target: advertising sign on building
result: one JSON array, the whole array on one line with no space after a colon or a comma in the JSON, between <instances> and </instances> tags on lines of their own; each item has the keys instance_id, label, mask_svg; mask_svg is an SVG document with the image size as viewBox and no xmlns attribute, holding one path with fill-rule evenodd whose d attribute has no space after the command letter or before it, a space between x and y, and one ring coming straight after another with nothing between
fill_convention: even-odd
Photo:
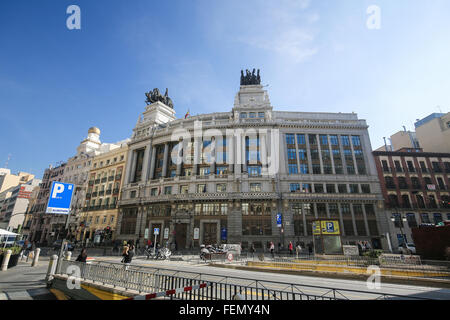
<instances>
[{"instance_id":1,"label":"advertising sign on building","mask_svg":"<svg viewBox=\"0 0 450 320\"><path fill-rule=\"evenodd\" d=\"M194 238L193 236L194 240L198 240L199 238L199 228L194 228Z\"/></svg>"},{"instance_id":2,"label":"advertising sign on building","mask_svg":"<svg viewBox=\"0 0 450 320\"><path fill-rule=\"evenodd\" d=\"M169 238L169 228L165 228L164 231L164 237L162 238L167 239Z\"/></svg>"},{"instance_id":3,"label":"advertising sign on building","mask_svg":"<svg viewBox=\"0 0 450 320\"><path fill-rule=\"evenodd\" d=\"M72 184L64 183L53 181L51 190L46 210L46 213L55 214L70 214L70 207L73 193L74 189L74 185Z\"/></svg>"},{"instance_id":4,"label":"advertising sign on building","mask_svg":"<svg viewBox=\"0 0 450 320\"><path fill-rule=\"evenodd\" d=\"M227 240L227 230L226 228L222 228L221 231L221 240L223 241Z\"/></svg>"}]
</instances>

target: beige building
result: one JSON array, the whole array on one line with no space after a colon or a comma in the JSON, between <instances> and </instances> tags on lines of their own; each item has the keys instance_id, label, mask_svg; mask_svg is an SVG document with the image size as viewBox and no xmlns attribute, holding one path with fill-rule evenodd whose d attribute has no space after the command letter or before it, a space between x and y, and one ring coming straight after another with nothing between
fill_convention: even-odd
<instances>
[{"instance_id":1,"label":"beige building","mask_svg":"<svg viewBox=\"0 0 450 320\"><path fill-rule=\"evenodd\" d=\"M434 113L423 119L415 123L416 133L418 141L419 139L420 146L425 152L429 152L450 153L450 112L445 114L441 113Z\"/></svg>"},{"instance_id":2,"label":"beige building","mask_svg":"<svg viewBox=\"0 0 450 320\"><path fill-rule=\"evenodd\" d=\"M29 173L24 172L20 172L16 175L12 174L11 173L10 169L2 168L0 168L0 193L1 193L10 188L15 187L20 184L26 183L34 178L34 175Z\"/></svg>"},{"instance_id":3,"label":"beige building","mask_svg":"<svg viewBox=\"0 0 450 320\"><path fill-rule=\"evenodd\" d=\"M412 131L408 131L404 130L405 131L400 131L391 136L390 139L393 150L398 150L404 148L420 148L419 143L416 137L416 133Z\"/></svg>"},{"instance_id":4,"label":"beige building","mask_svg":"<svg viewBox=\"0 0 450 320\"><path fill-rule=\"evenodd\" d=\"M82 215L79 232L76 239L84 241L89 238L89 242L99 243L114 239L114 232L116 228L118 212L117 205L121 190L127 156L128 147L127 141L123 141L111 146L111 151L104 153L93 158L90 171L85 203L84 212Z\"/></svg>"}]
</instances>

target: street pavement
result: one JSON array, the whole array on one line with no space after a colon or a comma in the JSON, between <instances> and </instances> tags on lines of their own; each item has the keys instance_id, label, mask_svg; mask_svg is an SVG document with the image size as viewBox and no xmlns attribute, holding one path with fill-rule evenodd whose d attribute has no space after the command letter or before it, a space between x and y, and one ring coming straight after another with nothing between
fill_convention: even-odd
<instances>
[{"instance_id":1,"label":"street pavement","mask_svg":"<svg viewBox=\"0 0 450 320\"><path fill-rule=\"evenodd\" d=\"M443 288L398 284L385 283L381 282L381 289L369 289L366 281L330 278L298 275L284 274L269 272L251 271L208 266L205 262L199 262L197 258L190 261L163 261L147 260L143 258L133 259L132 265L137 265L163 268L180 271L211 274L217 276L225 276L251 279L265 281L281 282L298 285L302 292L317 295L323 294L324 290L319 288L309 288L306 286L313 286L331 288L339 290L352 290L369 292L369 294L358 292L342 291L342 294L349 299L373 299L375 294L385 293L413 297L419 297L431 299L450 300L450 290ZM97 257L96 260L120 263L121 257ZM281 285L279 289L284 290L285 286ZM202 279L207 279L207 277L202 277Z\"/></svg>"},{"instance_id":2,"label":"street pavement","mask_svg":"<svg viewBox=\"0 0 450 320\"><path fill-rule=\"evenodd\" d=\"M320 295L325 291L319 287L333 288L339 290L353 290L365 292L342 291L343 295L350 299L374 299L373 293L383 293L414 297L450 300L450 290L448 289L413 285L381 283L381 288L369 290L365 281L297 275L242 270L214 267L199 261L198 256L192 256L189 261L163 261L147 260L142 257L133 259L132 265L162 268L183 272L203 273L202 279L216 281L218 276L244 278L265 281L281 282L297 285L305 294ZM46 288L45 278L49 263L48 258L43 257L35 267L31 267L31 262L20 262L16 267L0 272L0 300L56 300L55 296ZM113 256L106 257L100 256L92 257L97 261L120 263L121 257ZM272 284L273 289L286 290L286 285Z\"/></svg>"},{"instance_id":3,"label":"street pavement","mask_svg":"<svg viewBox=\"0 0 450 320\"><path fill-rule=\"evenodd\" d=\"M5 271L0 271L0 300L56 300L55 296L46 288L45 278L49 261L44 258L39 261L35 267L31 267L31 261L27 262L19 262L18 265Z\"/></svg>"}]
</instances>

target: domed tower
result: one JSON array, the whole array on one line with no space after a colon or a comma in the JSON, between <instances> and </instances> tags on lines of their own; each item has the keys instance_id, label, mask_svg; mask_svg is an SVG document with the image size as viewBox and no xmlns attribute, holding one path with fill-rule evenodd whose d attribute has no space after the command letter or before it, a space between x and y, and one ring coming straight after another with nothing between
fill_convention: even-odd
<instances>
[{"instance_id":1,"label":"domed tower","mask_svg":"<svg viewBox=\"0 0 450 320\"><path fill-rule=\"evenodd\" d=\"M88 131L88 135L87 138L82 141L77 149L78 153L88 153L95 150L99 149L99 148L101 144L100 138L100 134L101 132L99 128L95 127L91 127Z\"/></svg>"}]
</instances>

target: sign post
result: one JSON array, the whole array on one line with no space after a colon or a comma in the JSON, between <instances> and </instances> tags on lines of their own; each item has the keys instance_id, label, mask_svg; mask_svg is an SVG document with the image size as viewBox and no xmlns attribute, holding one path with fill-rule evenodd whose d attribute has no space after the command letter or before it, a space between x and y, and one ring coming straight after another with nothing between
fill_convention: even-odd
<instances>
[{"instance_id":1,"label":"sign post","mask_svg":"<svg viewBox=\"0 0 450 320\"><path fill-rule=\"evenodd\" d=\"M156 242L157 236L159 233L159 228L154 228L155 241L154 242L154 250L153 254L155 257L156 251Z\"/></svg>"},{"instance_id":2,"label":"sign post","mask_svg":"<svg viewBox=\"0 0 450 320\"><path fill-rule=\"evenodd\" d=\"M63 214L67 215L67 218L64 231L64 236L62 241L58 259L57 267L56 269L58 274L61 268L61 263L69 225L70 217L70 208L72 200L74 188L74 184L62 183L61 182L53 181L47 206L46 213L51 214Z\"/></svg>"}]
</instances>

